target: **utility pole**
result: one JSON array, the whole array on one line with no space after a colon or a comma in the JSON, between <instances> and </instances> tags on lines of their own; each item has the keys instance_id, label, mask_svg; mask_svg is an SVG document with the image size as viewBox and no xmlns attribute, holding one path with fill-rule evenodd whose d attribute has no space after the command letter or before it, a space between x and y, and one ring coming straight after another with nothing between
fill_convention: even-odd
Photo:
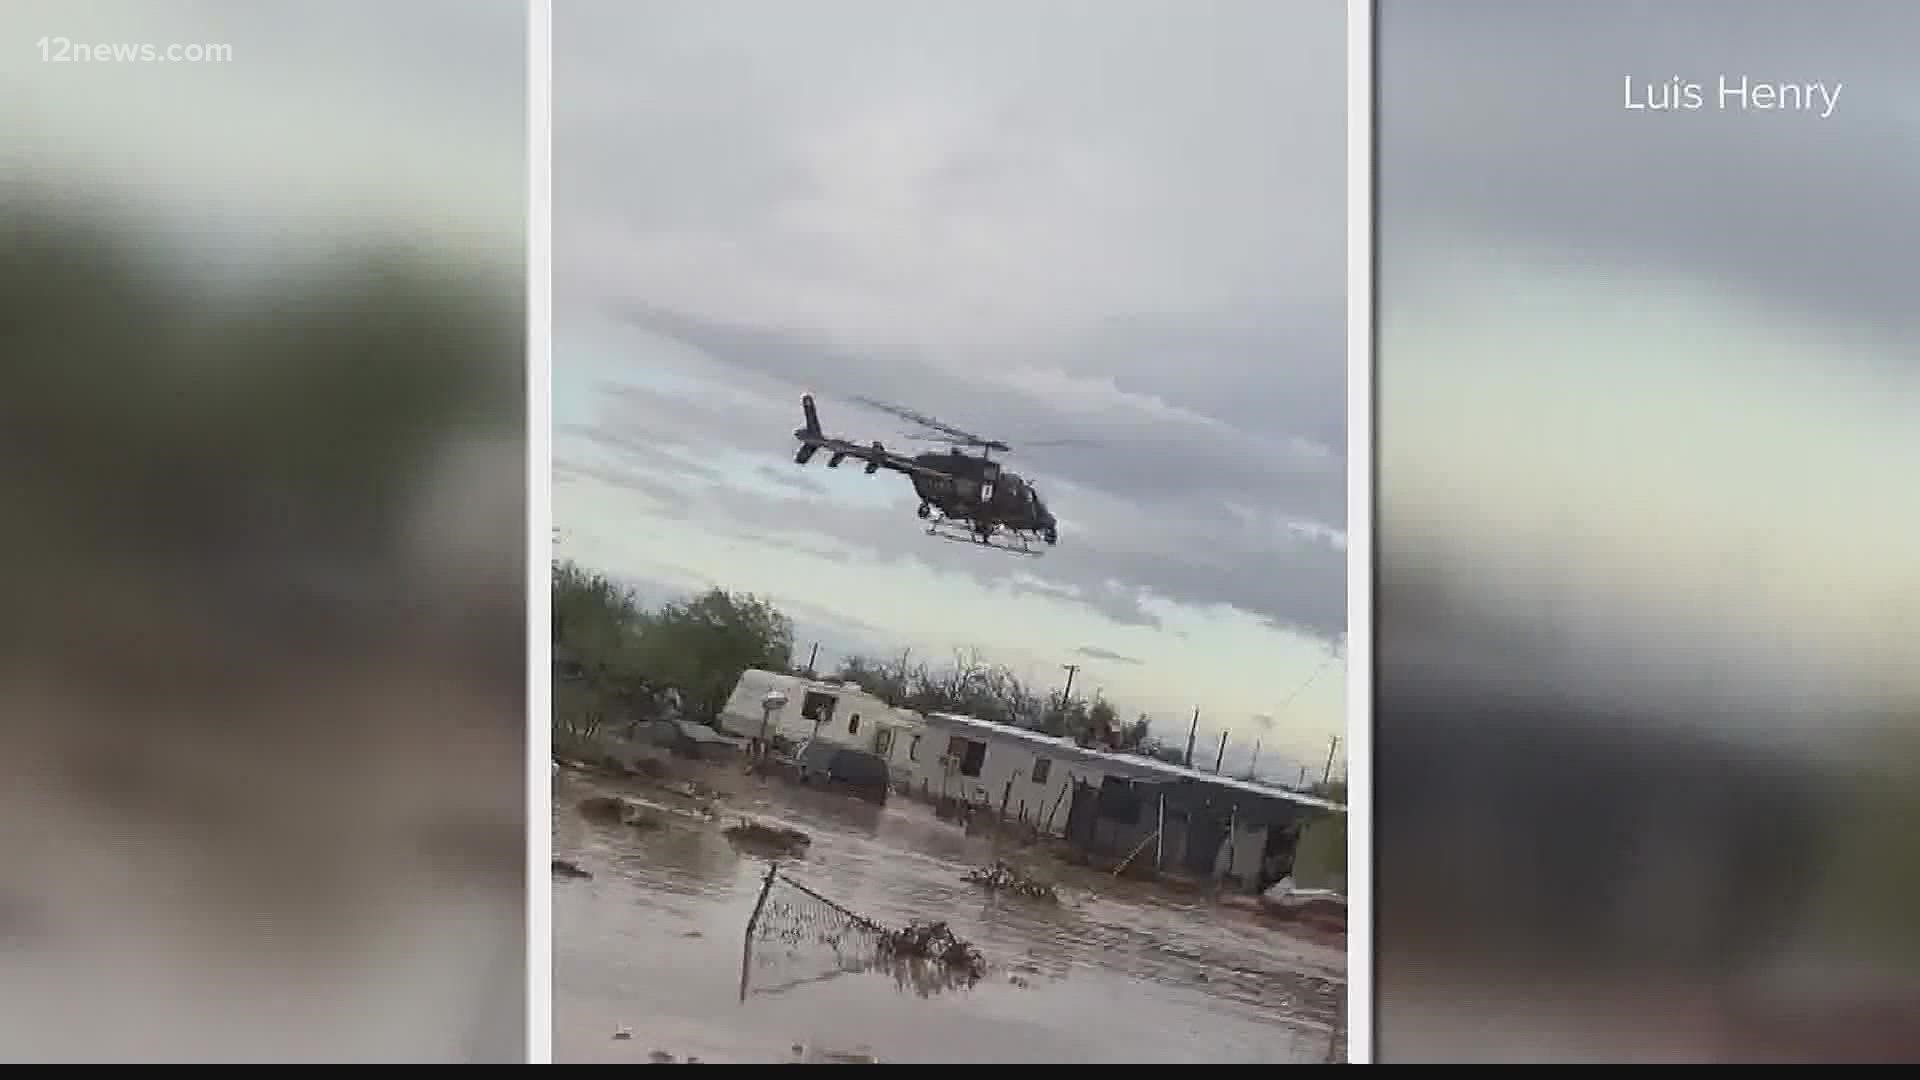
<instances>
[{"instance_id":1,"label":"utility pole","mask_svg":"<svg viewBox=\"0 0 1920 1080\"><path fill-rule=\"evenodd\" d=\"M816 662L819 649L819 644L817 641L812 644L809 660L807 666L807 671L810 677L817 676Z\"/></svg>"},{"instance_id":2,"label":"utility pole","mask_svg":"<svg viewBox=\"0 0 1920 1080\"><path fill-rule=\"evenodd\" d=\"M1340 735L1332 735L1330 739L1330 746L1323 773L1322 783L1323 787L1330 782L1331 768L1333 763L1335 752L1341 740Z\"/></svg>"},{"instance_id":3,"label":"utility pole","mask_svg":"<svg viewBox=\"0 0 1920 1080\"><path fill-rule=\"evenodd\" d=\"M1258 757L1260 752L1262 740L1257 738L1250 762L1247 775L1248 779L1254 778Z\"/></svg>"},{"instance_id":4,"label":"utility pole","mask_svg":"<svg viewBox=\"0 0 1920 1080\"><path fill-rule=\"evenodd\" d=\"M1197 706L1194 711L1184 758L1184 763L1187 768L1192 768L1194 747L1197 731L1197 725L1201 710Z\"/></svg>"},{"instance_id":5,"label":"utility pole","mask_svg":"<svg viewBox=\"0 0 1920 1080\"><path fill-rule=\"evenodd\" d=\"M1214 771L1215 776L1220 773L1224 757L1224 750L1226 745L1229 732L1224 729L1221 733L1219 747L1216 758L1216 765Z\"/></svg>"},{"instance_id":6,"label":"utility pole","mask_svg":"<svg viewBox=\"0 0 1920 1080\"><path fill-rule=\"evenodd\" d=\"M1067 677L1062 695L1062 710L1066 709L1071 703L1071 689L1074 676L1081 667L1076 664L1066 664L1061 666L1067 673Z\"/></svg>"}]
</instances>

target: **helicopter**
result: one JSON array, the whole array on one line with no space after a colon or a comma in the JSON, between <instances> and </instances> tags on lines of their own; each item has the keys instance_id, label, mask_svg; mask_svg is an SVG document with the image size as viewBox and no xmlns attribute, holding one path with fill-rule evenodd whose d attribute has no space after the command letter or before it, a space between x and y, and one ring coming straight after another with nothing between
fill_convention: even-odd
<instances>
[{"instance_id":1,"label":"helicopter","mask_svg":"<svg viewBox=\"0 0 1920 1080\"><path fill-rule=\"evenodd\" d=\"M927 534L942 539L981 545L1029 556L1037 556L1058 543L1058 523L1032 483L991 459L992 452L1010 452L1007 443L975 435L911 410L864 398L855 399L862 404L901 417L934 433L916 438L952 444L949 450L905 455L888 451L880 440L864 444L828 435L822 427L812 394L801 397L805 424L793 432L800 445L795 457L796 464L805 465L821 450L829 452L828 467L837 467L850 458L864 463L864 472L871 476L884 469L908 476L920 501L916 515L928 523ZM977 455L964 452L967 447L981 452Z\"/></svg>"}]
</instances>

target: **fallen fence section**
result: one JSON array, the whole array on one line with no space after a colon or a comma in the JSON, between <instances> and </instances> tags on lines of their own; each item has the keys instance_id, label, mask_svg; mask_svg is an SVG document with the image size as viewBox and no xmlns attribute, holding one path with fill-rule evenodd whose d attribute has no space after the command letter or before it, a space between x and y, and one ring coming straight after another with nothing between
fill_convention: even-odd
<instances>
[{"instance_id":1,"label":"fallen fence section","mask_svg":"<svg viewBox=\"0 0 1920 1080\"><path fill-rule=\"evenodd\" d=\"M778 863L770 864L745 932L739 998L745 1002L757 967L761 971L761 993L775 993L824 979L871 969L883 959L886 931L880 925L830 900L811 889L782 875Z\"/></svg>"},{"instance_id":2,"label":"fallen fence section","mask_svg":"<svg viewBox=\"0 0 1920 1080\"><path fill-rule=\"evenodd\" d=\"M751 993L776 994L842 975L875 972L891 973L898 985L923 996L973 985L984 968L977 950L953 936L944 924L915 924L895 931L857 913L781 873L778 863L770 865L744 934L739 996L743 1003Z\"/></svg>"}]
</instances>

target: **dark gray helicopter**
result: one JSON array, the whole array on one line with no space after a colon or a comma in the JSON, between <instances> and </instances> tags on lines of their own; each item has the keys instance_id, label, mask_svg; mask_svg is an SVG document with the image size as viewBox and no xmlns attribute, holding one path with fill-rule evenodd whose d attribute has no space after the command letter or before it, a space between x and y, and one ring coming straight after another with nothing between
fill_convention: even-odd
<instances>
[{"instance_id":1,"label":"dark gray helicopter","mask_svg":"<svg viewBox=\"0 0 1920 1080\"><path fill-rule=\"evenodd\" d=\"M992 452L1009 452L1007 443L977 436L911 410L864 398L859 403L899 416L934 433L915 438L952 444L947 452L930 451L908 456L888 451L878 439L865 445L825 434L812 395L802 397L805 425L793 433L801 444L794 461L805 466L821 449L829 452L828 467L839 467L848 457L862 462L868 476L884 469L907 475L920 499L917 516L929 522L928 534L949 540L979 544L1026 555L1043 555L1039 542L1049 547L1058 543L1057 521L1031 483L989 458ZM963 448L978 449L979 455L967 454Z\"/></svg>"}]
</instances>

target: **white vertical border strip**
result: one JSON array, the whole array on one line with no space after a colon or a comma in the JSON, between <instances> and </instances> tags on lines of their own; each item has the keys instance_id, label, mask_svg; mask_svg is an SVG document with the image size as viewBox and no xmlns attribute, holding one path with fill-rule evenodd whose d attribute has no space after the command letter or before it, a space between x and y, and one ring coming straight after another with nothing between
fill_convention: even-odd
<instances>
[{"instance_id":1,"label":"white vertical border strip","mask_svg":"<svg viewBox=\"0 0 1920 1080\"><path fill-rule=\"evenodd\" d=\"M551 0L528 0L528 72L527 335L528 603L526 628L528 649L527 772L527 1050L529 1063L552 1063L550 830L551 774L551 530L552 526L551 409L551 97Z\"/></svg>"},{"instance_id":2,"label":"white vertical border strip","mask_svg":"<svg viewBox=\"0 0 1920 1080\"><path fill-rule=\"evenodd\" d=\"M1372 699L1373 675L1373 377L1374 276L1373 243L1373 0L1349 0L1347 21L1348 245L1348 626L1346 667L1348 843L1348 998L1346 1025L1349 1063L1372 1063L1373 1048Z\"/></svg>"}]
</instances>

